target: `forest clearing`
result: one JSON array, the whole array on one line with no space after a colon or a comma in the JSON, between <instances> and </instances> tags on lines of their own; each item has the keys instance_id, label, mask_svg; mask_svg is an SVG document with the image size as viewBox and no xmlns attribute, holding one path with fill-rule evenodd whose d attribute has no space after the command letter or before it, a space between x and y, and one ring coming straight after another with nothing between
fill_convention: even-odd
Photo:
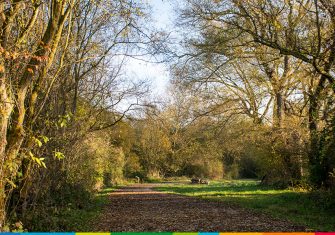
<instances>
[{"instance_id":1,"label":"forest clearing","mask_svg":"<svg viewBox=\"0 0 335 235\"><path fill-rule=\"evenodd\" d=\"M244 209L219 202L204 200L156 191L154 187L160 187L164 184L141 184L120 189L111 194L109 203L98 225L94 226L96 231L135 231L139 232L152 231L183 231L187 232L198 231L276 231L305 231L304 226L298 226L286 221L270 218L265 215L254 213ZM184 188L180 184L178 188Z\"/></svg>"},{"instance_id":2,"label":"forest clearing","mask_svg":"<svg viewBox=\"0 0 335 235\"><path fill-rule=\"evenodd\" d=\"M196 230L285 231L330 231L335 229L335 0L69 0L0 0L0 232L67 231L119 230L126 231Z\"/></svg>"},{"instance_id":3,"label":"forest clearing","mask_svg":"<svg viewBox=\"0 0 335 235\"><path fill-rule=\"evenodd\" d=\"M257 180L233 180L217 181L209 185L194 185L185 181L137 184L119 187L118 189L106 190L104 194L98 194L98 198L104 196L105 200L97 214L93 217L86 217L84 212L80 214L72 213L66 213L60 217L66 217L69 221L65 230L76 231L84 231L147 232L174 231L183 231L187 232L198 231L215 231L230 232L234 231L247 232L273 231L282 232L291 232L334 231L334 222L333 211L327 205L327 195L317 195L291 189L282 190L267 186L261 186Z\"/></svg>"}]
</instances>

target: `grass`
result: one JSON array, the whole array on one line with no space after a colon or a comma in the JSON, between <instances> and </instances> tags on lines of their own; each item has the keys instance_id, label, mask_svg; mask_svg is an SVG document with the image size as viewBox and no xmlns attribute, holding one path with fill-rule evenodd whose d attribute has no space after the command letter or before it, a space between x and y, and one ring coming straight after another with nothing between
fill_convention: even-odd
<instances>
[{"instance_id":1,"label":"grass","mask_svg":"<svg viewBox=\"0 0 335 235\"><path fill-rule=\"evenodd\" d=\"M34 231L38 232L53 231L57 232L66 231L78 231L82 232L87 231L92 231L94 227L94 222L101 213L103 209L108 203L108 199L111 192L115 190L115 188L106 188L101 191L93 196L89 198L85 195L81 195L83 199L81 202L76 202L80 204L69 203L65 206L59 207L49 207L41 208L30 215L33 217L28 221L29 227L25 228L24 227L24 231Z\"/></svg>"},{"instance_id":2,"label":"grass","mask_svg":"<svg viewBox=\"0 0 335 235\"><path fill-rule=\"evenodd\" d=\"M172 183L170 182L177 183L184 183L189 181L189 178L187 177L169 177L165 178L146 178L144 181L144 182L149 183Z\"/></svg>"},{"instance_id":3,"label":"grass","mask_svg":"<svg viewBox=\"0 0 335 235\"><path fill-rule=\"evenodd\" d=\"M209 185L200 185L173 183L156 188L157 190L185 195L198 197L210 200L217 200L247 208L260 212L266 213L276 218L280 218L287 219L297 224L304 225L309 229L315 231L335 231L335 201L334 194L317 192L309 192L300 190L288 189L277 189L267 186L261 186L257 180L233 180L231 181L226 181L214 182Z\"/></svg>"},{"instance_id":4,"label":"grass","mask_svg":"<svg viewBox=\"0 0 335 235\"><path fill-rule=\"evenodd\" d=\"M76 209L69 209L65 211L60 215L60 219L64 219L66 222L66 226L64 231L78 231L82 232L87 231L92 231L93 222L101 213L104 207L108 204L108 200L110 193L116 189L114 188L106 188L99 192L95 195L91 202L82 209L74 208Z\"/></svg>"}]
</instances>

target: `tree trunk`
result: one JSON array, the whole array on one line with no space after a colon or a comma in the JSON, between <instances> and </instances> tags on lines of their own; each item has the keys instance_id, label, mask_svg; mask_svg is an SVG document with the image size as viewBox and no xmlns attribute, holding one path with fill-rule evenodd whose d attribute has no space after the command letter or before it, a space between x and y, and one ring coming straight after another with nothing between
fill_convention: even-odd
<instances>
[{"instance_id":1,"label":"tree trunk","mask_svg":"<svg viewBox=\"0 0 335 235\"><path fill-rule=\"evenodd\" d=\"M5 206L6 198L5 191L6 177L5 170L6 154L7 138L8 122L13 108L12 101L9 96L7 90L5 78L3 69L0 73L0 230L1 232L5 221L6 215L6 204Z\"/></svg>"},{"instance_id":2,"label":"tree trunk","mask_svg":"<svg viewBox=\"0 0 335 235\"><path fill-rule=\"evenodd\" d=\"M282 117L283 111L282 113L283 107L283 98L281 93L279 92L275 92L275 101L273 113L273 122L275 127L282 127Z\"/></svg>"},{"instance_id":3,"label":"tree trunk","mask_svg":"<svg viewBox=\"0 0 335 235\"><path fill-rule=\"evenodd\" d=\"M320 148L320 134L318 129L319 113L319 99L321 92L324 88L324 86L326 79L324 76L321 76L317 87L315 92L310 92L309 97L309 106L308 115L309 123L308 128L309 126L310 140L310 147L308 155L310 171L310 181L317 187L321 187L325 180L325 173L327 176L328 172L324 172L322 168Z\"/></svg>"},{"instance_id":4,"label":"tree trunk","mask_svg":"<svg viewBox=\"0 0 335 235\"><path fill-rule=\"evenodd\" d=\"M72 106L72 114L75 115L77 109L78 95L79 84L79 80L76 76L75 81L74 94Z\"/></svg>"}]
</instances>

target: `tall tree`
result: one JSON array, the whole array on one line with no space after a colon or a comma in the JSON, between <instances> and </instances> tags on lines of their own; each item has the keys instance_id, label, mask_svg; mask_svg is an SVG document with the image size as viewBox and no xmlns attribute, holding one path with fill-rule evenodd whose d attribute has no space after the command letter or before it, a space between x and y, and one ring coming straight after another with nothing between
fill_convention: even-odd
<instances>
[{"instance_id":1,"label":"tall tree","mask_svg":"<svg viewBox=\"0 0 335 235\"><path fill-rule=\"evenodd\" d=\"M198 34L189 34L198 40L202 34L208 35L212 34L221 36L214 44L210 41L202 41L202 48L211 48L214 54L221 53L224 58L231 58L232 52L247 47L260 45L273 50L284 57L281 68L274 80L274 64L261 63L264 71L272 82L274 90L275 105L278 109L273 113L277 115L277 123L280 124L282 113L281 107L283 98L277 83L288 79L288 59L292 58L305 66L308 70L312 70L309 76L300 78L301 84L307 84L306 79L312 78L308 92L308 126L310 133L310 152L309 156L310 164L311 180L318 186L324 185L329 186L332 168L334 160L332 156L323 154L321 149L326 148L333 142L333 138L328 138L325 143L322 139L322 129L327 130L332 129L332 124L333 115L327 115L327 121L319 115L332 107L323 105L325 96L329 98L329 91L333 90L334 77L332 71L334 67L334 3L324 1L264 1L260 0L248 1L231 0L225 1L209 1L187 0L181 15L183 22L194 28L198 29ZM250 56L250 48L240 52L244 56Z\"/></svg>"}]
</instances>

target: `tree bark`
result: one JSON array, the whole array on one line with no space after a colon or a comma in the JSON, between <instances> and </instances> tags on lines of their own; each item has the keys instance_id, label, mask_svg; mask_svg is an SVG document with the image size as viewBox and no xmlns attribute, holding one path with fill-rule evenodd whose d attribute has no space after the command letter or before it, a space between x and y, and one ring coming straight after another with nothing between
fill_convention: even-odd
<instances>
[{"instance_id":1,"label":"tree bark","mask_svg":"<svg viewBox=\"0 0 335 235\"><path fill-rule=\"evenodd\" d=\"M13 109L13 102L7 88L6 81L5 72L2 63L0 65L1 72L0 70L0 231L4 224L6 217L6 212L5 214L6 207L5 203L6 199L6 194L5 190L6 180L5 167L6 157L7 137L7 133L9 121L10 116Z\"/></svg>"}]
</instances>

